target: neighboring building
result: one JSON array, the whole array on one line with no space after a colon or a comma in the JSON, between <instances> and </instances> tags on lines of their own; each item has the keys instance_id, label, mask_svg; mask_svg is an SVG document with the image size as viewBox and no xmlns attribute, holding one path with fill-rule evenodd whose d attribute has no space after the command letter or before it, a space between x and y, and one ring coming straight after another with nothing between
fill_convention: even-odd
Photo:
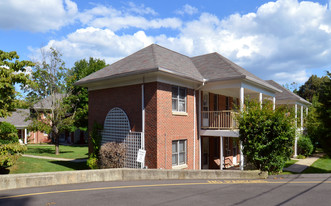
<instances>
[{"instance_id":1,"label":"neighboring building","mask_svg":"<svg viewBox=\"0 0 331 206\"><path fill-rule=\"evenodd\" d=\"M296 125L296 134L294 150L294 157L298 156L297 155L297 142L299 135L303 133L304 129L304 120L305 122L307 115L308 117L308 109L312 104L308 101L290 91L272 80L268 80L265 82L267 82L282 91L283 92L277 93L276 94L276 105L287 105L291 107L294 107L295 111ZM298 107L299 105L300 107L300 111L298 112ZM300 114L300 118L298 118L298 113L299 113ZM304 110L305 107L305 112Z\"/></svg>"},{"instance_id":2,"label":"neighboring building","mask_svg":"<svg viewBox=\"0 0 331 206\"><path fill-rule=\"evenodd\" d=\"M21 142L25 144L32 143L41 143L50 142L49 137L48 139L48 134L41 132L34 132L28 131L28 126L31 122L32 121L28 119L30 115L30 110L28 109L17 109L16 111L12 112L12 115L7 117L8 118L0 118L0 122L4 122L5 121L10 123L14 125L18 131L18 136Z\"/></svg>"},{"instance_id":3,"label":"neighboring building","mask_svg":"<svg viewBox=\"0 0 331 206\"><path fill-rule=\"evenodd\" d=\"M158 45L153 44L78 81L76 85L88 87L89 93L89 131L95 122L104 125L102 133L102 143L109 141L123 141L127 143L128 147L126 162L126 167L140 167L174 169L221 169L237 165L243 168L244 158L240 149L239 134L234 116L235 112L244 108L244 98L257 98L261 103L263 99L272 99L275 104L275 94L281 91L237 65L217 53L208 54L191 58ZM141 164L136 163L137 150L141 148L146 150L145 162ZM91 153L92 147L90 140L89 148Z\"/></svg>"},{"instance_id":4,"label":"neighboring building","mask_svg":"<svg viewBox=\"0 0 331 206\"><path fill-rule=\"evenodd\" d=\"M36 115L36 113L40 113L41 119L45 118L44 117L44 113L50 111L52 103L51 104L50 96L36 103L32 108L28 109L18 109L12 112L12 115L5 118L0 118L0 122L6 121L14 125L18 131L18 136L21 142L25 144L32 143L48 143L52 142L52 138L46 132L36 131L38 132L29 131L28 128L29 125L32 121L29 119L31 115ZM87 134L85 132L78 130L74 132L66 132L60 135L60 143L64 144L81 143L85 143L87 138ZM55 99L61 99L64 95L55 95Z\"/></svg>"}]
</instances>

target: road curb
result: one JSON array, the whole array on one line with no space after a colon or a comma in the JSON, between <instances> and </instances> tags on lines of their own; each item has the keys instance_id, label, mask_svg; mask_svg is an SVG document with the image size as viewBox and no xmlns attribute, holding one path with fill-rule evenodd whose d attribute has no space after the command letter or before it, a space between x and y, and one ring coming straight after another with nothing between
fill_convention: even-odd
<instances>
[{"instance_id":1,"label":"road curb","mask_svg":"<svg viewBox=\"0 0 331 206\"><path fill-rule=\"evenodd\" d=\"M0 190L14 189L32 187L48 186L55 185L70 184L109 181L120 181L143 180L164 180L169 179L173 180L178 179L211 179L209 180L218 179L266 179L268 176L267 172L262 172L257 170L251 171L243 171L229 170L225 171L215 170L171 170L149 169L100 169L98 170L84 170L76 171L54 172L40 173L16 174L0 175Z\"/></svg>"}]
</instances>

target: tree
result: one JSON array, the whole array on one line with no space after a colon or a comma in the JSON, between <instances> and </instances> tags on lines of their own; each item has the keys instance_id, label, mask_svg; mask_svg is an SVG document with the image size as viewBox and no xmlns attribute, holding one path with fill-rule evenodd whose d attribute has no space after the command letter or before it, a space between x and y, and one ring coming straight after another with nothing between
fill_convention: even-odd
<instances>
[{"instance_id":1,"label":"tree","mask_svg":"<svg viewBox=\"0 0 331 206\"><path fill-rule=\"evenodd\" d=\"M274 111L273 111L271 102L264 102L262 110L258 101L249 101L246 106L246 107L238 116L240 140L242 141L243 147L243 152L246 157L248 162L252 163L257 169L271 173L280 172L285 163L290 157L292 155L295 135L293 112L289 113L285 107L279 107Z\"/></svg>"},{"instance_id":2,"label":"tree","mask_svg":"<svg viewBox=\"0 0 331 206\"><path fill-rule=\"evenodd\" d=\"M44 131L50 134L54 141L56 154L57 156L59 153L59 138L60 134L69 129L73 122L74 113L69 113L71 105L65 104L63 100L70 94L65 88L65 81L68 70L65 68L65 64L61 58L61 54L56 49L52 48L47 52L42 52L43 57L42 62L37 62L35 68L32 73L31 83L28 89L28 99L31 103L34 113L31 117L32 122L29 126L29 129L33 131Z\"/></svg>"},{"instance_id":3,"label":"tree","mask_svg":"<svg viewBox=\"0 0 331 206\"><path fill-rule=\"evenodd\" d=\"M9 52L5 52L0 49L0 117L5 117L10 116L12 111L16 108L18 101L16 98L17 92L15 89L15 84L21 84L25 85L28 81L28 77L25 73L26 71L26 67L33 66L35 65L30 61L24 61L26 60L19 61L19 57L15 51Z\"/></svg>"},{"instance_id":4,"label":"tree","mask_svg":"<svg viewBox=\"0 0 331 206\"><path fill-rule=\"evenodd\" d=\"M327 76L324 77L325 80L321 85L320 91L324 91L319 93L319 101L320 105L318 105L317 110L319 114L319 118L321 122L321 128L320 126L321 135L320 137L323 150L330 156L331 156L331 108L331 73L327 71Z\"/></svg>"},{"instance_id":5,"label":"tree","mask_svg":"<svg viewBox=\"0 0 331 206\"><path fill-rule=\"evenodd\" d=\"M101 69L107 66L104 60L96 59L90 57L88 61L84 59L79 61L75 62L74 66L69 72L67 83L67 90L72 92L71 94L66 100L67 103L73 105L71 112L75 109L76 113L74 121L74 127L87 132L88 122L88 92L87 88L82 87L73 85L75 82Z\"/></svg>"},{"instance_id":6,"label":"tree","mask_svg":"<svg viewBox=\"0 0 331 206\"><path fill-rule=\"evenodd\" d=\"M14 125L13 125L8 122L0 122L0 144L18 143L19 141L18 134L17 130Z\"/></svg>"},{"instance_id":7,"label":"tree","mask_svg":"<svg viewBox=\"0 0 331 206\"><path fill-rule=\"evenodd\" d=\"M316 75L312 75L305 83L306 84L301 85L299 89L296 93L303 98L311 102L312 102L313 96L316 95L318 96L320 92L323 92L323 90L321 90L321 86L323 83L323 82L327 81L327 77L325 76L321 77L321 78Z\"/></svg>"}]
</instances>

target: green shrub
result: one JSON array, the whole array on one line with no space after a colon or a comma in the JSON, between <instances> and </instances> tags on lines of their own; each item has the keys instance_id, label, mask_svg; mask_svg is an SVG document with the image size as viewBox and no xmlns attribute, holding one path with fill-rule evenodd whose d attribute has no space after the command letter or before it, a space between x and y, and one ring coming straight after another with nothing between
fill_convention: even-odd
<instances>
[{"instance_id":1,"label":"green shrub","mask_svg":"<svg viewBox=\"0 0 331 206\"><path fill-rule=\"evenodd\" d=\"M301 136L298 140L297 144L298 148L298 154L300 154L306 156L310 156L312 154L314 147L311 140L308 136Z\"/></svg>"},{"instance_id":2,"label":"green shrub","mask_svg":"<svg viewBox=\"0 0 331 206\"><path fill-rule=\"evenodd\" d=\"M11 124L7 122L0 122L0 144L17 143L18 141L18 134L17 130L14 125Z\"/></svg>"},{"instance_id":3,"label":"green shrub","mask_svg":"<svg viewBox=\"0 0 331 206\"><path fill-rule=\"evenodd\" d=\"M297 159L305 159L307 157L305 156L300 154L300 155L297 156Z\"/></svg>"},{"instance_id":4,"label":"green shrub","mask_svg":"<svg viewBox=\"0 0 331 206\"><path fill-rule=\"evenodd\" d=\"M93 155L92 155L88 158L87 162L87 166L92 169L98 169L98 159Z\"/></svg>"},{"instance_id":5,"label":"green shrub","mask_svg":"<svg viewBox=\"0 0 331 206\"><path fill-rule=\"evenodd\" d=\"M87 165L92 169L98 169L98 164L99 154L101 143L102 137L100 131L103 127L99 124L95 122L94 122L90 139L91 139L92 147L93 149L92 154L91 152L89 158L87 161Z\"/></svg>"},{"instance_id":6,"label":"green shrub","mask_svg":"<svg viewBox=\"0 0 331 206\"><path fill-rule=\"evenodd\" d=\"M15 164L16 161L23 152L27 150L27 147L18 143L10 143L8 144L1 144L0 147L0 170L11 166Z\"/></svg>"},{"instance_id":7,"label":"green shrub","mask_svg":"<svg viewBox=\"0 0 331 206\"><path fill-rule=\"evenodd\" d=\"M124 160L126 151L124 143L108 142L101 146L99 154L99 164L100 168L123 168L124 166Z\"/></svg>"},{"instance_id":8,"label":"green shrub","mask_svg":"<svg viewBox=\"0 0 331 206\"><path fill-rule=\"evenodd\" d=\"M293 112L289 113L286 107L279 107L274 111L270 102L264 102L262 110L258 101L250 101L246 104L246 108L237 117L239 124L239 132L243 147L243 152L246 157L247 161L254 165L257 169L271 173L277 173L281 171L285 164L292 154L295 134Z\"/></svg>"}]
</instances>

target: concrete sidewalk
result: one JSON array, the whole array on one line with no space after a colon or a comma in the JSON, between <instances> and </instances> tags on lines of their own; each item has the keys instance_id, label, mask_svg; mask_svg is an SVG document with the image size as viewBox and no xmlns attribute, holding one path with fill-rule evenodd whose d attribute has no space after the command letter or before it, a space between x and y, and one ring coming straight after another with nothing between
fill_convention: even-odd
<instances>
[{"instance_id":1,"label":"concrete sidewalk","mask_svg":"<svg viewBox=\"0 0 331 206\"><path fill-rule=\"evenodd\" d=\"M63 161L78 162L85 162L88 160L86 159L73 159L61 158L49 157L45 156L41 156L31 155L24 154L21 156L27 157L41 159L53 160L58 161Z\"/></svg>"},{"instance_id":2,"label":"concrete sidewalk","mask_svg":"<svg viewBox=\"0 0 331 206\"><path fill-rule=\"evenodd\" d=\"M300 173L304 171L307 168L312 165L315 161L319 159L319 157L307 157L306 159L302 159L290 158L293 160L297 160L299 161L292 165L287 168L284 168L283 171L287 171L296 173Z\"/></svg>"}]
</instances>

